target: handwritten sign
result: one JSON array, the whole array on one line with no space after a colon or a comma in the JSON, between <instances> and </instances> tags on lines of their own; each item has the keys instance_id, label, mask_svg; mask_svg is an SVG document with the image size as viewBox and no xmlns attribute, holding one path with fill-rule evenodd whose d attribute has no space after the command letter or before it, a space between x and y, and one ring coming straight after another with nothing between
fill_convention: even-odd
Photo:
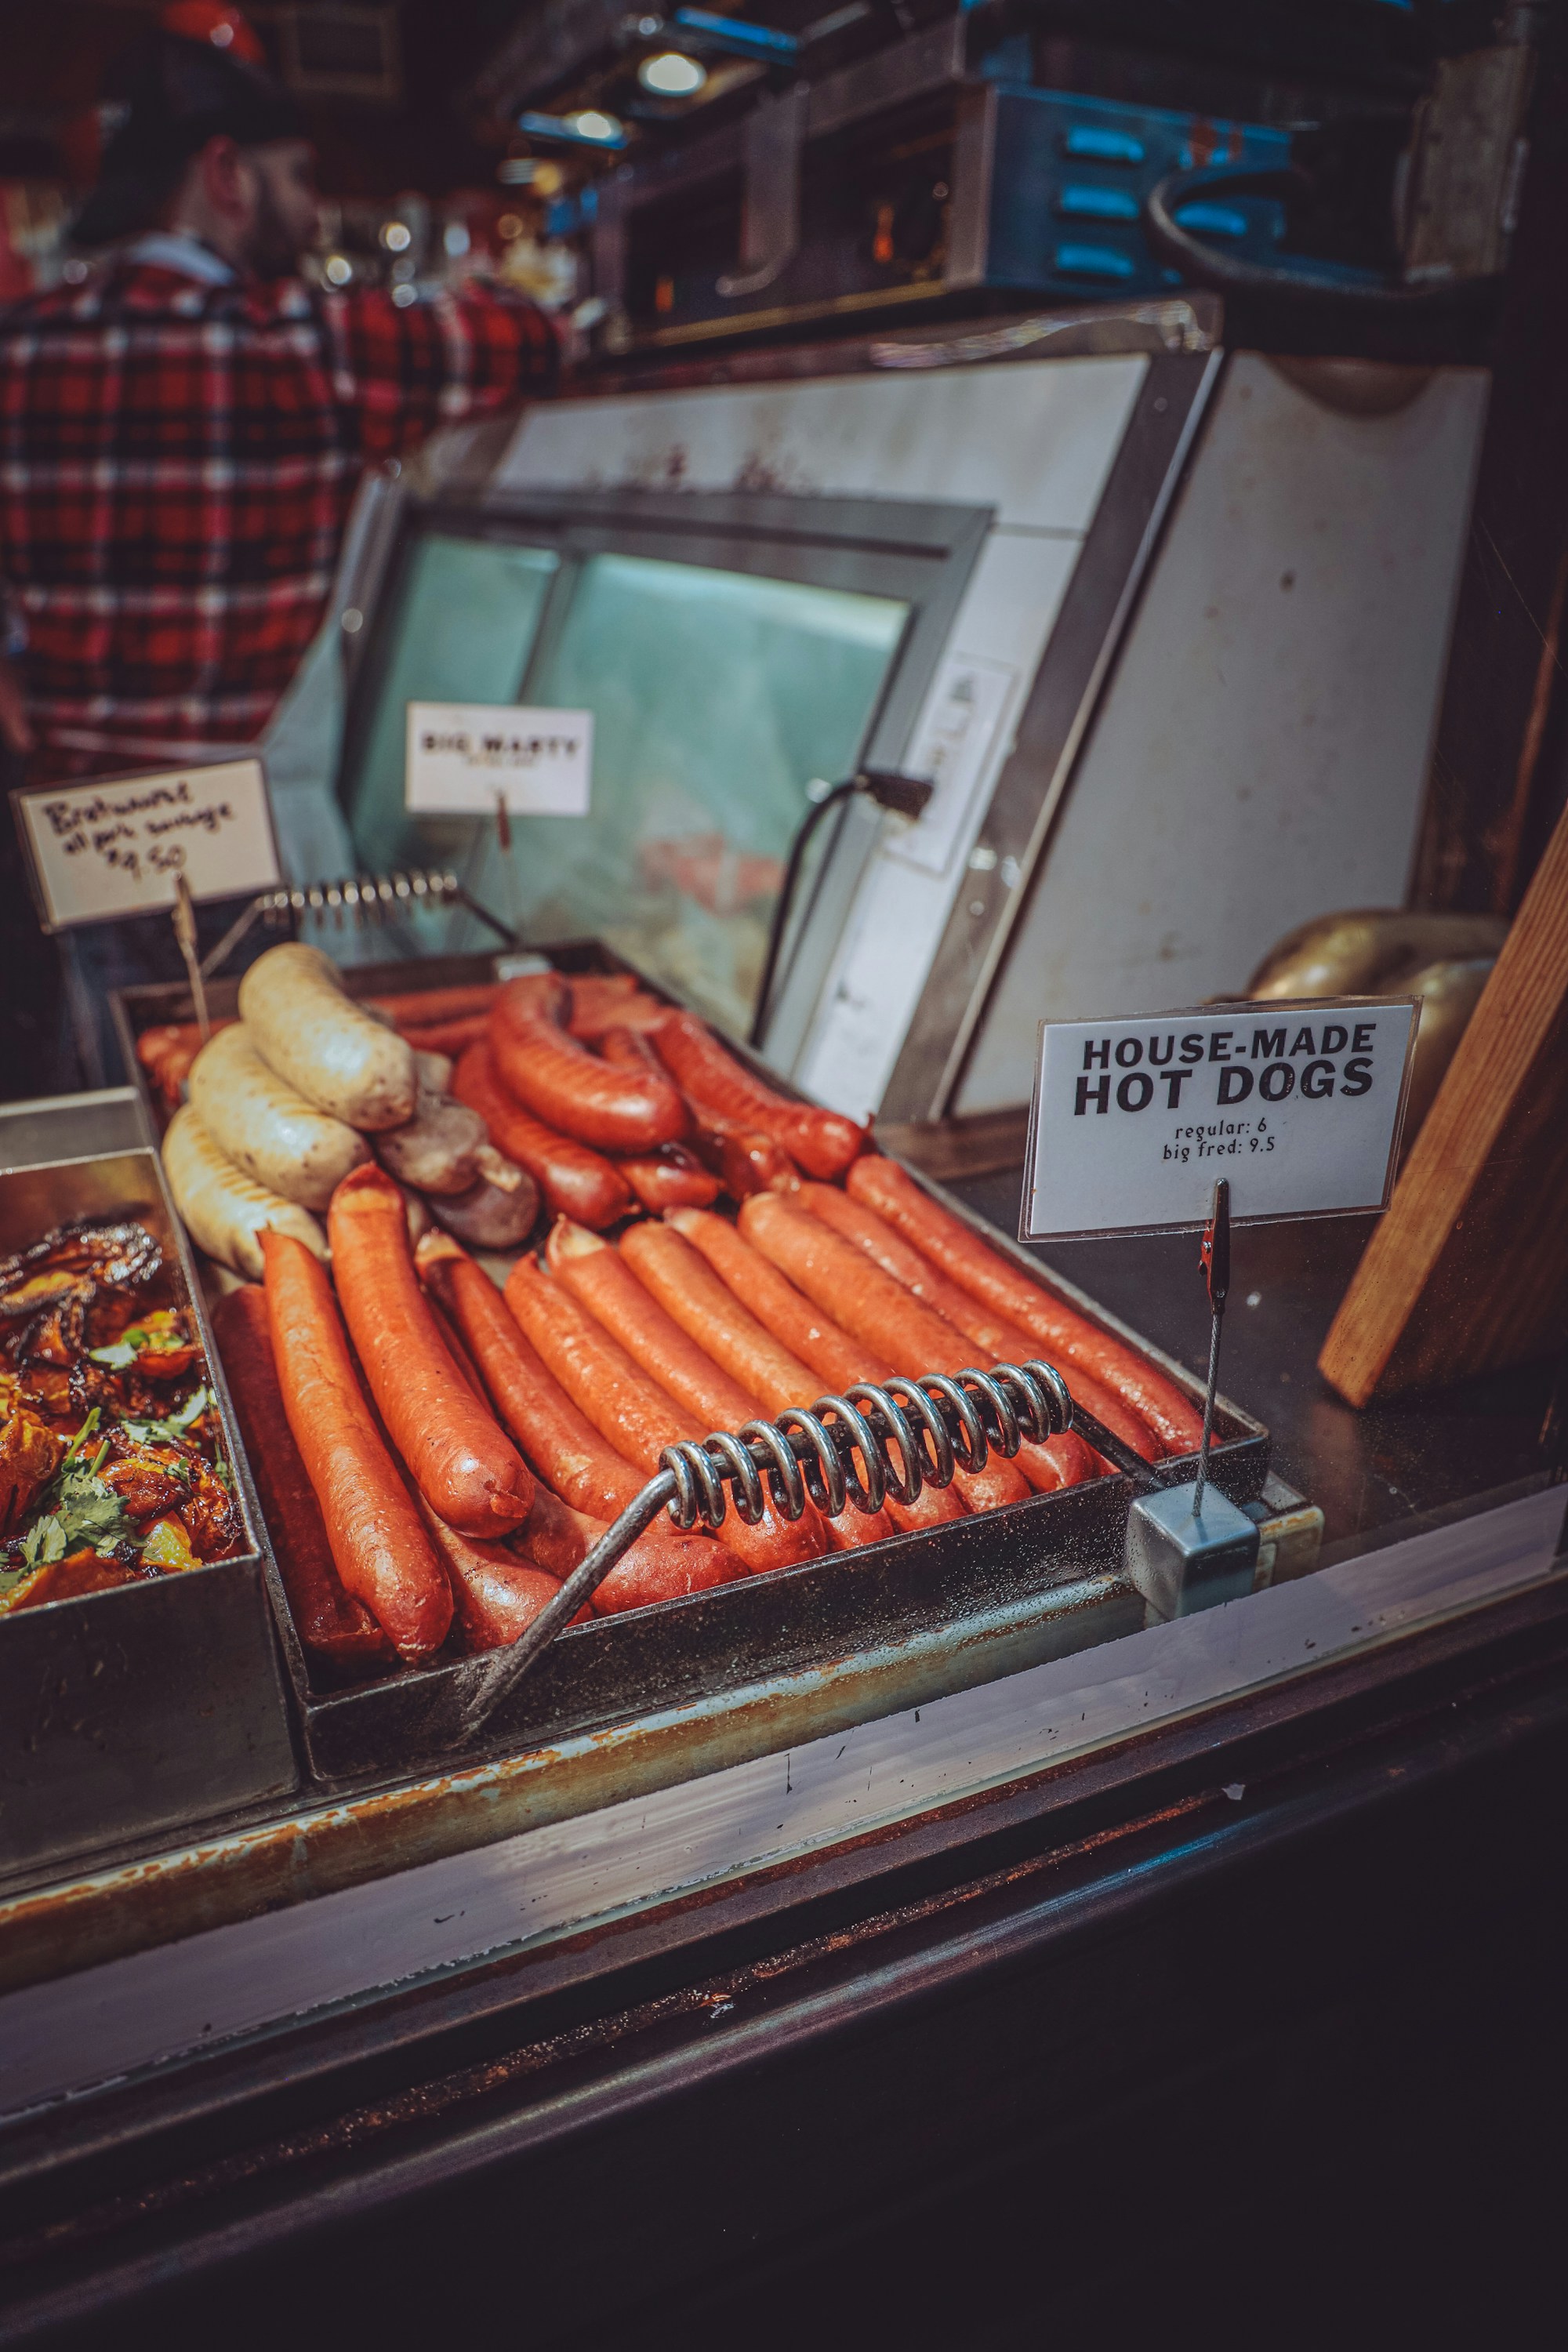
<instances>
[{"instance_id":1,"label":"handwritten sign","mask_svg":"<svg viewBox=\"0 0 1568 2352\"><path fill-rule=\"evenodd\" d=\"M215 765L19 791L12 795L21 835L30 856L45 929L53 930L163 909L173 905L181 874L196 902L258 893L279 887L280 875L262 762L249 759Z\"/></svg>"},{"instance_id":2,"label":"handwritten sign","mask_svg":"<svg viewBox=\"0 0 1568 2352\"><path fill-rule=\"evenodd\" d=\"M1159 1017L1041 1024L1020 1234L1025 1242L1086 1234L1202 1227L1209 1213L1215 1178L1229 1179L1233 1223L1382 1209L1390 1196L1419 1007L1418 999L1363 999L1244 1003Z\"/></svg>"},{"instance_id":3,"label":"handwritten sign","mask_svg":"<svg viewBox=\"0 0 1568 2352\"><path fill-rule=\"evenodd\" d=\"M586 816L590 802L594 722L591 711L518 706L480 706L410 702L406 717L405 803L411 813L435 814L485 814L494 813L500 794L512 814Z\"/></svg>"}]
</instances>

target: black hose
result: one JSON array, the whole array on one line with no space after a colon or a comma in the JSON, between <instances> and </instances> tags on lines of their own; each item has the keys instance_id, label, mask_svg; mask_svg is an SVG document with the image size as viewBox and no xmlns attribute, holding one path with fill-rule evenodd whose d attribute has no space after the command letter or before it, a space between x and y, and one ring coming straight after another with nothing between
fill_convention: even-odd
<instances>
[{"instance_id":1,"label":"black hose","mask_svg":"<svg viewBox=\"0 0 1568 2352\"><path fill-rule=\"evenodd\" d=\"M872 799L882 808L911 820L919 817L935 789L929 780L907 776L894 770L865 769L834 785L810 809L794 838L770 928L768 944L749 1035L749 1044L760 1046L770 1012L777 969L791 908L806 850L818 824L829 810L858 793Z\"/></svg>"},{"instance_id":2,"label":"black hose","mask_svg":"<svg viewBox=\"0 0 1568 2352\"><path fill-rule=\"evenodd\" d=\"M1398 312L1449 307L1489 290L1495 280L1482 278L1411 285L1366 272L1342 277L1310 261L1282 261L1278 268L1222 253L1179 224L1176 212L1201 194L1223 187L1231 194L1284 194L1307 184L1306 176L1294 165L1263 169L1242 165L1210 165L1168 173L1145 196L1142 212L1144 230L1154 254L1194 283L1225 293L1282 297L1311 302L1335 301Z\"/></svg>"}]
</instances>

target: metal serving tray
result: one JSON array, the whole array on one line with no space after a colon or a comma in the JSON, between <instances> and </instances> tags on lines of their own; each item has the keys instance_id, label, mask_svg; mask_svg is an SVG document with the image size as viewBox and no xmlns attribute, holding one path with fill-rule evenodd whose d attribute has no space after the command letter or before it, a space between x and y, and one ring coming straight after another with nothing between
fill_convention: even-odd
<instances>
[{"instance_id":1,"label":"metal serving tray","mask_svg":"<svg viewBox=\"0 0 1568 2352\"><path fill-rule=\"evenodd\" d=\"M481 1658L400 1672L346 1690L314 1682L273 1562L268 1570L312 1778L331 1789L362 1785L647 1718L694 1699L751 1691L776 1677L820 1673L866 1693L860 1712L884 1712L902 1696L960 1686L1133 1631L1144 1622L1144 1604L1121 1571L1129 1481L1117 1475L973 1518L564 1631L492 1717L480 1740L456 1750L447 1744ZM1260 1423L1221 1400L1210 1472L1216 1486L1240 1505L1260 1498L1269 1465L1269 1436ZM344 984L355 997L489 980L508 958L482 955L345 968ZM134 1059L134 1037L153 1024L193 1017L187 992L169 984L121 992L113 1008L123 1047L153 1116L161 1116ZM1190 1373L1071 1286L1053 1278L1052 1289L1133 1343L1195 1400L1202 1391ZM1034 1280L1043 1281L1039 1264L910 1167L910 1176ZM630 969L597 942L575 941L539 950L565 972ZM216 1017L234 1011L237 983L208 983L209 1009Z\"/></svg>"},{"instance_id":2,"label":"metal serving tray","mask_svg":"<svg viewBox=\"0 0 1568 2352\"><path fill-rule=\"evenodd\" d=\"M247 1547L237 1559L0 1618L0 1881L43 1877L66 1859L142 1842L288 1794L300 1785L266 1580L260 1520L184 1234L172 1210L134 1093L122 1090L0 1106L0 1255L7 1255L70 1219L138 1217L154 1234L174 1270L176 1294L194 1308L239 1488Z\"/></svg>"}]
</instances>

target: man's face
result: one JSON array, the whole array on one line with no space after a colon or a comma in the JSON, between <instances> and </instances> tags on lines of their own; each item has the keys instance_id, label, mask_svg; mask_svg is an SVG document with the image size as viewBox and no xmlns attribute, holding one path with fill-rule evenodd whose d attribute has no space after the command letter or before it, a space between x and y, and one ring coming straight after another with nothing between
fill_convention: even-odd
<instances>
[{"instance_id":1,"label":"man's face","mask_svg":"<svg viewBox=\"0 0 1568 2352\"><path fill-rule=\"evenodd\" d=\"M242 151L253 199L243 239L245 264L260 278L272 278L292 275L301 255L316 243L320 226L320 205L316 188L314 151L306 140L269 142Z\"/></svg>"}]
</instances>

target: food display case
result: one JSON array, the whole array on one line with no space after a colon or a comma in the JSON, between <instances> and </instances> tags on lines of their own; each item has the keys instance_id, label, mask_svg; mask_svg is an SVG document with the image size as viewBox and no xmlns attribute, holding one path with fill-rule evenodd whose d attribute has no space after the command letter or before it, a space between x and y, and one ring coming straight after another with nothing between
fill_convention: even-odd
<instances>
[{"instance_id":1,"label":"food display case","mask_svg":"<svg viewBox=\"0 0 1568 2352\"><path fill-rule=\"evenodd\" d=\"M581 2283L581 2236L567 2230L541 2285L544 2325L605 2318L705 2267L735 2208L698 2151L713 2098L752 2097L794 2049L836 2134L929 1999L964 2001L967 1968L995 1968L994 2028L958 2038L989 2066L1014 2024L1006 1959L1068 1970L1081 1919L1155 1919L1173 1890L1235 1854L1237 1878L1299 1852L1375 1727L1416 1766L1431 1711L1488 1676L1518 1733L1537 1673L1563 1639L1561 1444L1550 1374L1531 1370L1356 1416L1317 1387L1311 1360L1362 1238L1345 1223L1237 1234L1238 1319L1217 1419L1215 1481L1262 1524L1251 1592L1223 1606L1160 1622L1128 1575L1125 1531L1137 1465L1058 1494L562 1632L477 1738L463 1738L453 1701L486 1662L458 1657L329 1687L300 1646L272 1529L239 1571L272 1619L243 1698L203 1702L202 1785L161 1819L116 1826L93 1853L29 1852L0 1894L0 2084L18 2327L51 2326L100 2298L201 2299L342 2227L390 2246L409 2200L462 2191L477 2276L495 2201L591 2158L616 2197L637 2150L602 2135L631 2087L679 2158L671 2187L638 2200L639 2279ZM1195 1402L1207 1338L1191 1239L1083 1243L1040 1256L1014 1246L1022 1127L995 1119L878 1131L880 1149L1003 1261L1127 1340ZM140 1165L169 1113L137 1043L193 1017L189 997L168 988L122 997L118 1014L137 1087L15 1118L16 1166L60 1158L50 1120L74 1120L81 1167ZM351 994L392 1002L536 971L536 952L349 967ZM780 2231L815 2229L845 2179L839 2159L780 2199ZM620 968L597 941L552 951L568 982ZM1212 1986L1173 1960L1169 1999L1218 2021ZM225 1782L214 1760L240 1748L251 1777ZM234 984L216 982L207 1013L229 1018ZM896 2180L903 2164L879 2133L877 2166ZM1292 1859L1301 1900L1321 1878ZM1006 2106L1010 2145L1034 2127ZM40 1777L37 1818L58 1818Z\"/></svg>"}]
</instances>

